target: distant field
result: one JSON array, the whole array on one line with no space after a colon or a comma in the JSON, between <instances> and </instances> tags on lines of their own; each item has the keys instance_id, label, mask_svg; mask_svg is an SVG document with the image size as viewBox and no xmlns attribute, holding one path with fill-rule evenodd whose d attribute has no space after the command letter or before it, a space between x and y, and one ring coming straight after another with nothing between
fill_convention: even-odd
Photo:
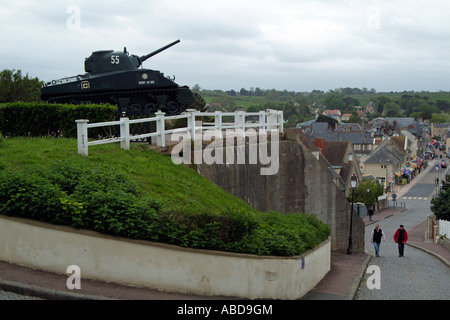
<instances>
[{"instance_id":1,"label":"distant field","mask_svg":"<svg viewBox=\"0 0 450 320\"><path fill-rule=\"evenodd\" d=\"M380 93L354 94L350 95L345 95L345 97L352 97L360 102L361 106L365 106L371 101L376 101L379 97L383 96L395 101L400 101L403 95L417 96L424 97L428 97L430 102L435 102L438 100L442 100L450 102L450 92L382 92ZM288 102L290 100L284 99L273 99L262 96L244 96L239 95L235 96L227 96L227 98L235 102L235 107L242 107L245 109L252 105L276 104ZM216 101L220 94L205 90L205 91L200 92L206 103L211 103ZM318 101L319 95L315 97Z\"/></svg>"},{"instance_id":2,"label":"distant field","mask_svg":"<svg viewBox=\"0 0 450 320\"><path fill-rule=\"evenodd\" d=\"M350 95L350 96L355 99L360 101L362 106L366 106L368 102L373 101L382 96L389 98L394 101L400 101L402 96L405 95L425 97L428 97L430 102L435 102L438 100L450 101L450 92L412 92L414 93L408 92L404 92L402 93L382 93L372 94Z\"/></svg>"}]
</instances>

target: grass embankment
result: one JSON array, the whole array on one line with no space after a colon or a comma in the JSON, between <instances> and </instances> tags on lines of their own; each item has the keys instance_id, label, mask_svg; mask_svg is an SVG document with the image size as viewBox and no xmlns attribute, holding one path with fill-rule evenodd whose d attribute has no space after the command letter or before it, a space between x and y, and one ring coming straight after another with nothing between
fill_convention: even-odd
<instances>
[{"instance_id":1,"label":"grass embankment","mask_svg":"<svg viewBox=\"0 0 450 320\"><path fill-rule=\"evenodd\" d=\"M24 217L127 237L167 243L188 247L267 255L277 255L286 256L297 255L317 245L328 237L330 229L314 216L302 214L284 215L277 213L263 213L255 211L246 203L230 194L189 168L172 163L171 158L149 150L146 144L133 144L130 151L124 151L116 144L91 147L89 158L77 155L76 139L32 138L0 138L0 214Z\"/></svg>"}]
</instances>

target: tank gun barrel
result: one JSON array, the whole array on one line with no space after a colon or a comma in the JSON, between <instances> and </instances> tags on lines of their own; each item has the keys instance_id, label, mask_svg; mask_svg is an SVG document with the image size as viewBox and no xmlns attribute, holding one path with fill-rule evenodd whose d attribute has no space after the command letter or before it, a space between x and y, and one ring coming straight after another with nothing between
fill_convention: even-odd
<instances>
[{"instance_id":1,"label":"tank gun barrel","mask_svg":"<svg viewBox=\"0 0 450 320\"><path fill-rule=\"evenodd\" d=\"M151 57L171 47L180 42L180 40L177 40L163 47L148 54L143 56L139 57L140 65L145 61Z\"/></svg>"}]
</instances>

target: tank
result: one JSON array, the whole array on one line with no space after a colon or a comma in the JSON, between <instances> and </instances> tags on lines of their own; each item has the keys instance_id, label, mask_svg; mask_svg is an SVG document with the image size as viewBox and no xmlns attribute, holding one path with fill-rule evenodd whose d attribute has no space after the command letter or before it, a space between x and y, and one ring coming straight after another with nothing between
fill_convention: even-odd
<instances>
[{"instance_id":1,"label":"tank","mask_svg":"<svg viewBox=\"0 0 450 320\"><path fill-rule=\"evenodd\" d=\"M118 106L118 115L123 116L133 116L150 115L160 110L169 115L176 115L182 113L193 101L193 94L187 86L180 86L175 82L175 77L171 78L156 70L144 69L142 65L144 61L180 42L179 39L161 48L146 55L140 56L128 53L126 47L123 51L103 50L93 52L91 56L85 59L85 74L51 81L43 84L41 91L41 99L51 103L70 103L74 104L95 103L110 103Z\"/></svg>"}]
</instances>

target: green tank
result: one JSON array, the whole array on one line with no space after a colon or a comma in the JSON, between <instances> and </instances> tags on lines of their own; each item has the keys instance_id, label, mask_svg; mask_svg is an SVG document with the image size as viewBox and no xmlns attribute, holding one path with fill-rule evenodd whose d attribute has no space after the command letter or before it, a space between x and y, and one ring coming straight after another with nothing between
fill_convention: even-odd
<instances>
[{"instance_id":1,"label":"green tank","mask_svg":"<svg viewBox=\"0 0 450 320\"><path fill-rule=\"evenodd\" d=\"M53 103L70 103L74 104L95 103L108 103L117 105L119 116L135 116L150 115L160 110L169 115L179 114L186 110L193 101L193 94L188 86L180 86L176 83L174 78L166 77L160 71L142 68L142 63L151 57L167 49L181 41L177 40L161 48L146 55L140 56L128 53L125 47L123 51L104 50L93 52L91 56L85 59L85 74L51 81L43 84L41 91L41 99Z\"/></svg>"}]
</instances>

